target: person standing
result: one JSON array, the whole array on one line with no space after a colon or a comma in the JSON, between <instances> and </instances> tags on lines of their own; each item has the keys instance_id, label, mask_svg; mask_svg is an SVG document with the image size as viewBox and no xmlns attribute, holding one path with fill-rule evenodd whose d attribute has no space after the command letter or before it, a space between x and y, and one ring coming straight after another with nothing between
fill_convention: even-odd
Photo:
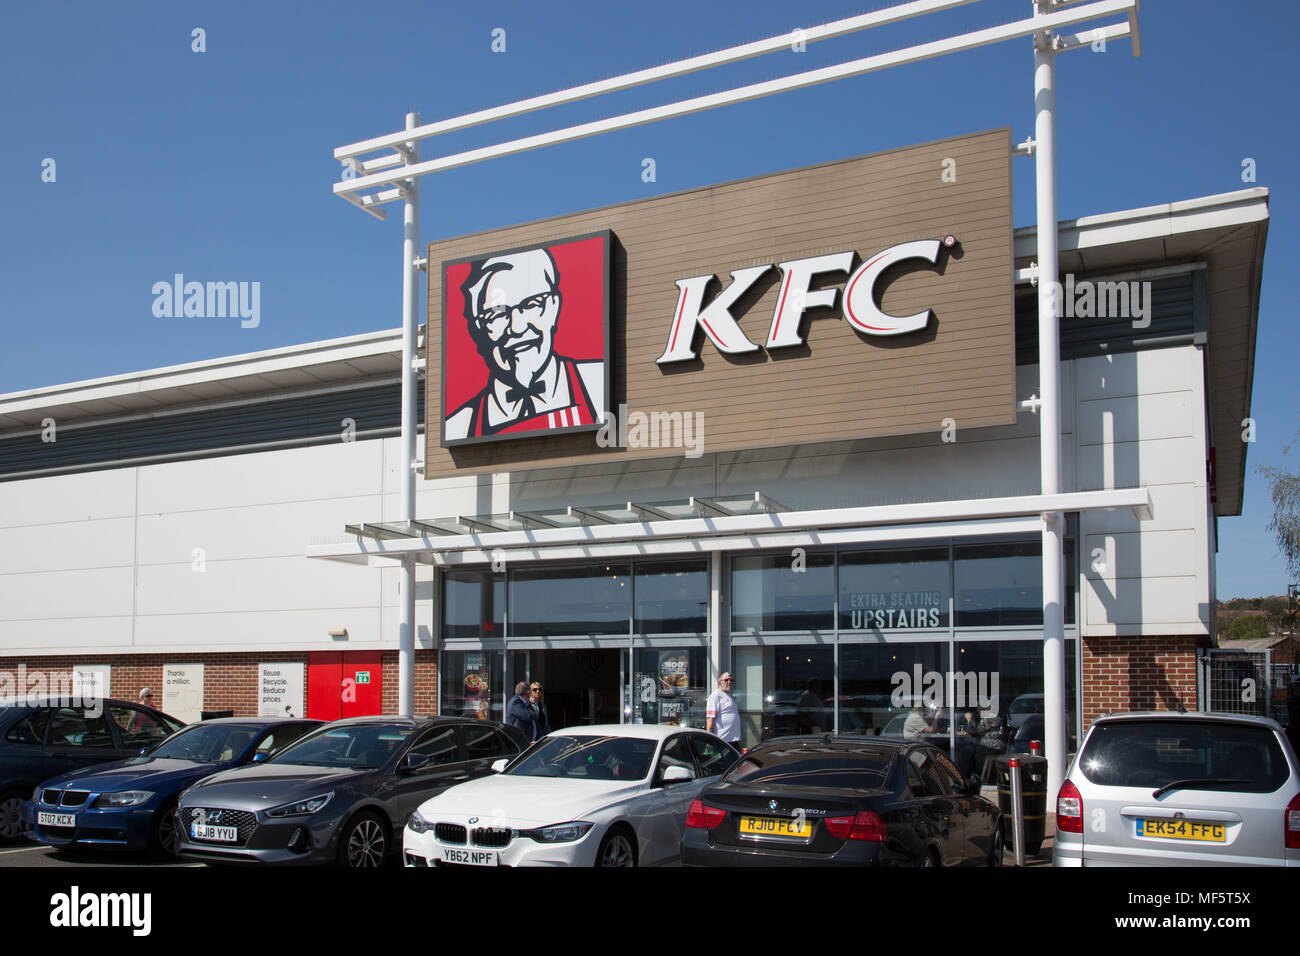
<instances>
[{"instance_id":1,"label":"person standing","mask_svg":"<svg viewBox=\"0 0 1300 956\"><path fill-rule=\"evenodd\" d=\"M533 682L530 689L530 699L536 713L538 739L548 735L552 730L547 710L543 701L543 689L539 682Z\"/></svg>"},{"instance_id":2,"label":"person standing","mask_svg":"<svg viewBox=\"0 0 1300 956\"><path fill-rule=\"evenodd\" d=\"M506 723L521 730L527 737L530 744L538 739L538 730L537 713L529 699L529 683L521 681L516 685L515 694L508 703Z\"/></svg>"},{"instance_id":3,"label":"person standing","mask_svg":"<svg viewBox=\"0 0 1300 956\"><path fill-rule=\"evenodd\" d=\"M709 697L706 704L706 730L741 750L741 737L739 713L738 707L731 693L734 681L730 672L725 672L719 677L717 688Z\"/></svg>"}]
</instances>

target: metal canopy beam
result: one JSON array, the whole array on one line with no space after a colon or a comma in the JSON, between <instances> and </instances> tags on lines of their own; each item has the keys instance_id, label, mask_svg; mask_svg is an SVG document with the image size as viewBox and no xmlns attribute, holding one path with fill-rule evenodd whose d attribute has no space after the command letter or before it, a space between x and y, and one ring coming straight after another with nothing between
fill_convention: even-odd
<instances>
[{"instance_id":1,"label":"metal canopy beam","mask_svg":"<svg viewBox=\"0 0 1300 956\"><path fill-rule=\"evenodd\" d=\"M651 505L629 501L626 505L626 510L630 511L636 514L644 521L654 521L671 520L672 516L665 512Z\"/></svg>"},{"instance_id":2,"label":"metal canopy beam","mask_svg":"<svg viewBox=\"0 0 1300 956\"><path fill-rule=\"evenodd\" d=\"M520 522L526 529L533 528L558 528L564 526L559 523L534 512L523 512L511 511L508 516L513 520Z\"/></svg>"}]
</instances>

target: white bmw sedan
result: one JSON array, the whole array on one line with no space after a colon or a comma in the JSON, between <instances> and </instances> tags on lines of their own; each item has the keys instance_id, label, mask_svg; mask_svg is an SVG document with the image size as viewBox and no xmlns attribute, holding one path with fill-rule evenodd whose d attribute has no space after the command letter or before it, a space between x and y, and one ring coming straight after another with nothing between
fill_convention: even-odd
<instances>
[{"instance_id":1,"label":"white bmw sedan","mask_svg":"<svg viewBox=\"0 0 1300 956\"><path fill-rule=\"evenodd\" d=\"M404 833L404 861L407 866L471 865L634 866L677 862L688 808L699 791L726 771L741 756L732 746L703 731L656 725L600 725L560 730L547 736L496 774L455 786L423 803L410 818Z\"/></svg>"}]
</instances>

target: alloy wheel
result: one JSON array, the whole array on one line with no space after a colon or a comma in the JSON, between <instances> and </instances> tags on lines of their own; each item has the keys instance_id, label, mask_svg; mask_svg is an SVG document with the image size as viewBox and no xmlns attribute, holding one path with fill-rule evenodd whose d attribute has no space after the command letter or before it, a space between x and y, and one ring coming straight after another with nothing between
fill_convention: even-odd
<instances>
[{"instance_id":1,"label":"alloy wheel","mask_svg":"<svg viewBox=\"0 0 1300 956\"><path fill-rule=\"evenodd\" d=\"M175 804L162 809L157 825L157 842L164 854L171 857L177 856L179 848L179 833L177 825L177 810Z\"/></svg>"},{"instance_id":2,"label":"alloy wheel","mask_svg":"<svg viewBox=\"0 0 1300 956\"><path fill-rule=\"evenodd\" d=\"M385 857L386 841L383 830L378 822L369 818L362 818L351 829L348 836L346 855L348 867L380 867Z\"/></svg>"},{"instance_id":3,"label":"alloy wheel","mask_svg":"<svg viewBox=\"0 0 1300 956\"><path fill-rule=\"evenodd\" d=\"M988 866L993 867L1002 867L1004 860L1004 834L1001 828L995 831L988 861Z\"/></svg>"},{"instance_id":4,"label":"alloy wheel","mask_svg":"<svg viewBox=\"0 0 1300 956\"><path fill-rule=\"evenodd\" d=\"M17 839L21 833L21 810L23 802L23 797L16 795L10 795L0 801L0 839L7 840Z\"/></svg>"},{"instance_id":5,"label":"alloy wheel","mask_svg":"<svg viewBox=\"0 0 1300 956\"><path fill-rule=\"evenodd\" d=\"M609 835L603 844L598 865L602 867L631 867L635 865L631 843L625 834L619 832Z\"/></svg>"}]
</instances>

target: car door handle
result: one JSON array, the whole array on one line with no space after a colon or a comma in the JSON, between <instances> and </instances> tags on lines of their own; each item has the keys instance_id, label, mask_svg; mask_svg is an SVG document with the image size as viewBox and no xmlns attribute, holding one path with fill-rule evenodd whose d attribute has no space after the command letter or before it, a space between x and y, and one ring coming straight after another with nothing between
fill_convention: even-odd
<instances>
[{"instance_id":1,"label":"car door handle","mask_svg":"<svg viewBox=\"0 0 1300 956\"><path fill-rule=\"evenodd\" d=\"M459 773L461 774L454 775L451 779L452 781L457 782L468 780L470 777L470 773Z\"/></svg>"}]
</instances>

